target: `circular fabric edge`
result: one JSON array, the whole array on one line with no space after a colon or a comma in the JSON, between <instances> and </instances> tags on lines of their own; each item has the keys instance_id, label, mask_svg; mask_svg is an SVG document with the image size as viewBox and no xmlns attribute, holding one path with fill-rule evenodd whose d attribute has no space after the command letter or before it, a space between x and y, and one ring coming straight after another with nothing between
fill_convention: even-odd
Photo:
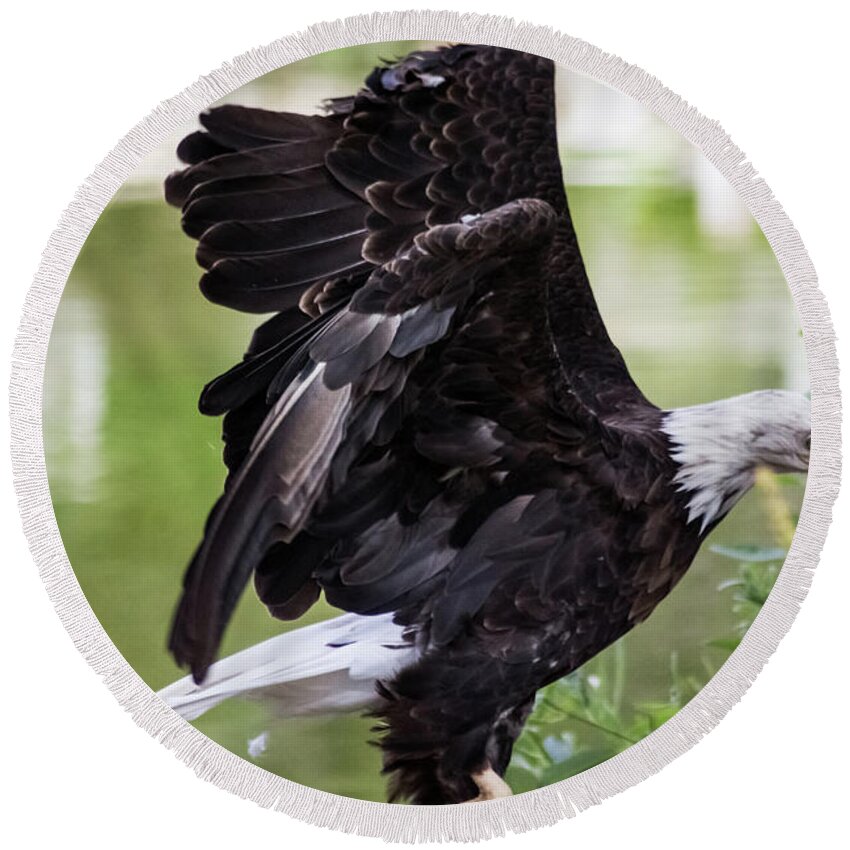
<instances>
[{"instance_id":1,"label":"circular fabric edge","mask_svg":"<svg viewBox=\"0 0 850 850\"><path fill-rule=\"evenodd\" d=\"M52 603L76 646L135 721L204 779L225 790L308 823L390 841L473 841L554 824L644 780L693 746L739 701L789 628L809 588L828 529L840 479L840 395L835 338L829 312L801 238L769 188L716 121L708 119L643 70L578 39L549 28L495 16L426 10L361 15L319 24L240 55L161 104L126 135L79 189L49 240L26 300L14 348L10 389L11 445L14 479L24 531ZM620 754L576 776L535 791L481 805L401 806L343 797L298 784L268 772L215 743L174 713L145 683L119 653L86 600L63 547L48 486L42 438L42 397L45 365L52 325L68 275L96 219L141 159L171 131L226 94L276 68L326 51L369 43L409 39L483 43L535 53L633 97L697 147L733 186L767 237L790 288L803 331L811 389L813 445L805 497L795 538L770 597L738 648L699 693L663 726Z\"/></svg>"}]
</instances>

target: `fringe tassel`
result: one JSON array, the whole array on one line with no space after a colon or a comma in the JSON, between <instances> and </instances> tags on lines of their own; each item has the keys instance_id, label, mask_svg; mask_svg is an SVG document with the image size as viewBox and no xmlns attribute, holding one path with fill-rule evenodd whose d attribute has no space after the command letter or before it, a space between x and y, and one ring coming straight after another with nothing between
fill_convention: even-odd
<instances>
[{"instance_id":1,"label":"fringe tassel","mask_svg":"<svg viewBox=\"0 0 850 850\"><path fill-rule=\"evenodd\" d=\"M644 71L588 44L550 29L495 16L428 11L367 14L318 25L241 55L168 100L130 131L80 188L51 237L26 302L14 350L11 386L12 452L16 487L25 533L52 602L76 646L139 725L171 749L202 778L240 796L312 824L398 842L471 841L545 826L575 814L649 777L701 739L743 695L790 626L807 592L827 530L839 483L840 447L840 398L833 327L811 263L799 235L769 189L717 122L706 118ZM215 101L262 74L302 58L347 46L403 39L465 41L505 46L536 53L632 96L698 147L736 189L767 237L790 286L803 329L812 391L813 444L806 496L793 544L771 596L740 646L702 691L662 727L618 756L575 777L534 792L475 806L413 807L371 803L318 791L270 774L211 741L170 710L125 662L90 609L65 553L54 516L45 467L41 422L43 376L51 327L68 274L96 219L142 157L169 133Z\"/></svg>"}]
</instances>

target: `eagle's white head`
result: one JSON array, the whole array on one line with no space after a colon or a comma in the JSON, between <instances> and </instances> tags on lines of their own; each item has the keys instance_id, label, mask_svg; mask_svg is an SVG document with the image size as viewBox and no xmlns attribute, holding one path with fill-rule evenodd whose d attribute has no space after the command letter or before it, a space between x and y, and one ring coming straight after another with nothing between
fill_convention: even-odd
<instances>
[{"instance_id":1,"label":"eagle's white head","mask_svg":"<svg viewBox=\"0 0 850 850\"><path fill-rule=\"evenodd\" d=\"M679 489L691 495L688 503L689 521L699 521L703 530L726 514L754 483L756 467L765 466L777 472L805 472L808 468L811 432L809 399L800 393L777 390L764 390L705 404L673 410L665 414L662 428L672 443L672 456L680 467L675 479Z\"/></svg>"}]
</instances>

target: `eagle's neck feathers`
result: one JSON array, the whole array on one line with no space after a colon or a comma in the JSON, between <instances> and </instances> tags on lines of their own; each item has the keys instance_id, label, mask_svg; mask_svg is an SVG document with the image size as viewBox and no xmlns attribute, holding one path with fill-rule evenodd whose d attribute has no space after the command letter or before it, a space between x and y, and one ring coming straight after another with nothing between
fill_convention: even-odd
<instances>
[{"instance_id":1,"label":"eagle's neck feathers","mask_svg":"<svg viewBox=\"0 0 850 850\"><path fill-rule=\"evenodd\" d=\"M809 401L801 394L775 390L754 392L720 401L672 410L663 415L662 430L669 439L671 457L679 467L673 480L679 491L687 496L688 522L699 522L701 534L723 517L754 484L756 467L765 466L778 472L806 470L808 462L810 434Z\"/></svg>"},{"instance_id":2,"label":"eagle's neck feathers","mask_svg":"<svg viewBox=\"0 0 850 850\"><path fill-rule=\"evenodd\" d=\"M674 480L677 489L688 497L687 508L689 523L699 523L701 534L728 513L753 485L755 478L755 467L732 433L712 427L711 418L694 415L691 408L671 411L665 418L663 428L671 442L671 457L679 465Z\"/></svg>"}]
</instances>

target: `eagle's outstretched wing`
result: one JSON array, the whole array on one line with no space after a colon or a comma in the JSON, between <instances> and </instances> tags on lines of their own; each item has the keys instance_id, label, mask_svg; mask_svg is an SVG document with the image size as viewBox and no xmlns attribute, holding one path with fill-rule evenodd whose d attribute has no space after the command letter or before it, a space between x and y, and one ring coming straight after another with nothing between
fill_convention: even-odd
<instances>
[{"instance_id":1,"label":"eagle's outstretched wing","mask_svg":"<svg viewBox=\"0 0 850 850\"><path fill-rule=\"evenodd\" d=\"M373 74L356 97L331 102L329 115L307 117L226 106L201 116L206 131L188 136L178 152L190 166L168 178L167 199L182 207L185 232L199 239L198 260L207 269L200 286L208 299L240 310L277 313L257 329L244 361L206 387L200 403L204 413L224 414L225 459L231 474L187 573L170 640L171 651L201 679L212 660L234 606L253 571L260 596L278 617L298 617L324 589L331 603L362 613L419 610L428 597L438 598L481 524L520 495L554 484L561 449L588 440L587 422L593 423L592 443L608 438L584 386L590 369L600 377L594 388L618 387L627 399L637 393L596 312L567 210L556 141L552 63L543 58L498 48L459 46L410 56ZM442 613L427 606L443 642L475 608L452 601ZM476 599L490 585L477 581Z\"/></svg>"}]
</instances>

